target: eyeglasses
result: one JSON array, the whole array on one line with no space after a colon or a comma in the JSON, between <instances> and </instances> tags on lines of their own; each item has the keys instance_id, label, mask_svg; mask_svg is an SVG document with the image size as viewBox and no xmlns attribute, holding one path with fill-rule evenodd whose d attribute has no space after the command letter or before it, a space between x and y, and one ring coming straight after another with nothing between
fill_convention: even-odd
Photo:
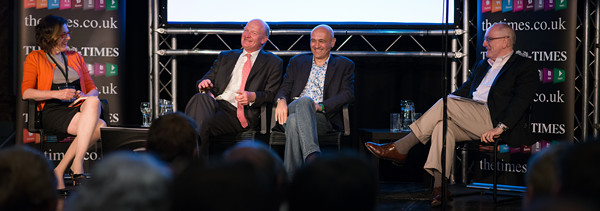
<instances>
[{"instance_id":1,"label":"eyeglasses","mask_svg":"<svg viewBox=\"0 0 600 211\"><path fill-rule=\"evenodd\" d=\"M487 37L483 38L485 39L485 41L489 42L493 40L507 38L510 36L503 36L501 37Z\"/></svg>"},{"instance_id":2,"label":"eyeglasses","mask_svg":"<svg viewBox=\"0 0 600 211\"><path fill-rule=\"evenodd\" d=\"M69 32L64 32L61 34L61 38L63 39L67 36L71 37L70 36L71 34L70 30Z\"/></svg>"}]
</instances>

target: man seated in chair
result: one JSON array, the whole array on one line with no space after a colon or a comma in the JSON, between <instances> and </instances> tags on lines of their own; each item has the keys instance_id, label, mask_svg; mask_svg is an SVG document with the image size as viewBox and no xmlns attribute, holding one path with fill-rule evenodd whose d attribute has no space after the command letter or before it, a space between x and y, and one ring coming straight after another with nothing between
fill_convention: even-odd
<instances>
[{"instance_id":1,"label":"man seated in chair","mask_svg":"<svg viewBox=\"0 0 600 211\"><path fill-rule=\"evenodd\" d=\"M255 128L259 123L260 108L263 103L273 102L274 96L280 84L283 72L283 64L281 58L269 52L262 50L263 46L267 42L270 30L269 26L263 21L259 19L255 19L248 22L244 29L241 39L242 49L238 49L221 52L218 56L210 70L197 83L200 93L193 96L186 106L185 113L196 121L200 130L201 151L204 153L208 152L208 137L224 134L238 133L246 130ZM203 154L204 158L209 155Z\"/></svg>"},{"instance_id":2,"label":"man seated in chair","mask_svg":"<svg viewBox=\"0 0 600 211\"><path fill-rule=\"evenodd\" d=\"M343 129L342 106L354 100L353 82L354 78L354 63L346 57L329 54L336 41L332 28L326 25L319 25L311 31L310 47L313 54L301 54L290 59L282 84L277 94L276 119L278 123L284 125L286 140L284 156L284 163L289 174L292 175L294 171L304 163L310 161L320 154L318 134L323 134L330 131Z\"/></svg>"},{"instance_id":3,"label":"man seated in chair","mask_svg":"<svg viewBox=\"0 0 600 211\"><path fill-rule=\"evenodd\" d=\"M534 144L528 120L528 112L539 83L539 76L537 67L530 59L514 54L513 48L516 38L513 29L505 23L497 23L488 28L485 35L483 45L487 49L486 58L474 67L473 72L465 83L456 91L447 97L447 111L448 117L446 139L446 173L444 178L449 178L452 169L455 142L478 140L487 143L494 142L494 138L500 138L511 147ZM367 149L377 157L398 162L402 162L406 159L406 155L413 146L420 142L425 144L431 139L431 147L424 167L427 172L434 176L434 188L432 196L432 206L437 206L441 204L442 165L441 160L443 132L443 102L440 100L410 126L412 132L396 142L388 144L365 143Z\"/></svg>"}]
</instances>

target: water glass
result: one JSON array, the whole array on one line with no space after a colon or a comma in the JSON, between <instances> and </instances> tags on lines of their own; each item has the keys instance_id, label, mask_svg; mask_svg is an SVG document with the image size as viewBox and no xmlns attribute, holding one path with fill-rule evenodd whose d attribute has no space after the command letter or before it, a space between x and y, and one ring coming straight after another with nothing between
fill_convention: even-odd
<instances>
[{"instance_id":1,"label":"water glass","mask_svg":"<svg viewBox=\"0 0 600 211\"><path fill-rule=\"evenodd\" d=\"M400 113L391 113L390 116L390 132L394 132L395 133L400 132L401 128L401 117Z\"/></svg>"},{"instance_id":2,"label":"water glass","mask_svg":"<svg viewBox=\"0 0 600 211\"><path fill-rule=\"evenodd\" d=\"M170 113L174 112L172 102L168 100L162 99L160 99L159 102L159 117L164 115Z\"/></svg>"},{"instance_id":3,"label":"water glass","mask_svg":"<svg viewBox=\"0 0 600 211\"><path fill-rule=\"evenodd\" d=\"M410 127L409 127L415 120L415 112L414 103L410 100L401 100L401 130L404 131L410 131Z\"/></svg>"},{"instance_id":4,"label":"water glass","mask_svg":"<svg viewBox=\"0 0 600 211\"><path fill-rule=\"evenodd\" d=\"M150 102L141 102L140 107L141 112L143 115L143 122L142 127L150 127L151 121L151 112L152 110Z\"/></svg>"}]
</instances>

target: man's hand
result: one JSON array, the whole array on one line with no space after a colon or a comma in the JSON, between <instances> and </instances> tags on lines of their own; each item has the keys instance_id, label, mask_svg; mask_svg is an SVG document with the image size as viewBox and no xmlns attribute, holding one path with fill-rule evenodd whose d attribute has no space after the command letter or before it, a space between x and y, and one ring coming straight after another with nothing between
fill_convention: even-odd
<instances>
[{"instance_id":1,"label":"man's hand","mask_svg":"<svg viewBox=\"0 0 600 211\"><path fill-rule=\"evenodd\" d=\"M283 125L286 122L288 114L288 110L287 103L285 99L281 99L277 101L277 104L275 114L275 118L278 123Z\"/></svg>"},{"instance_id":2,"label":"man's hand","mask_svg":"<svg viewBox=\"0 0 600 211\"><path fill-rule=\"evenodd\" d=\"M481 140L481 142L488 143L492 143L494 142L494 138L498 138L504 131L504 130L498 127L493 128L483 133L480 138Z\"/></svg>"},{"instance_id":3,"label":"man's hand","mask_svg":"<svg viewBox=\"0 0 600 211\"><path fill-rule=\"evenodd\" d=\"M204 79L206 80L202 80L198 85L199 90L202 91L207 91L211 89L212 89L213 85L210 79Z\"/></svg>"},{"instance_id":4,"label":"man's hand","mask_svg":"<svg viewBox=\"0 0 600 211\"><path fill-rule=\"evenodd\" d=\"M247 105L248 105L256 100L256 94L255 92L241 91L237 91L236 94L235 98L238 103L244 106Z\"/></svg>"},{"instance_id":5,"label":"man's hand","mask_svg":"<svg viewBox=\"0 0 600 211\"><path fill-rule=\"evenodd\" d=\"M317 112L320 112L322 109L321 105L316 103L315 104L315 108Z\"/></svg>"}]
</instances>

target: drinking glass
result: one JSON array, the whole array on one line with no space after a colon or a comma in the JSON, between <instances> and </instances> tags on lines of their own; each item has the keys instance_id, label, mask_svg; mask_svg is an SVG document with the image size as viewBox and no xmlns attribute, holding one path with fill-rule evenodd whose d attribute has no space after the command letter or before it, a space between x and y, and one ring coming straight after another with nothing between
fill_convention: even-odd
<instances>
[{"instance_id":1,"label":"drinking glass","mask_svg":"<svg viewBox=\"0 0 600 211\"><path fill-rule=\"evenodd\" d=\"M143 115L143 122L142 127L149 127L151 123L151 106L150 102L141 102L140 106L141 112Z\"/></svg>"},{"instance_id":2,"label":"drinking glass","mask_svg":"<svg viewBox=\"0 0 600 211\"><path fill-rule=\"evenodd\" d=\"M396 133L400 132L402 124L401 121L401 117L400 113L391 113L390 116L390 132L392 132Z\"/></svg>"},{"instance_id":3,"label":"drinking glass","mask_svg":"<svg viewBox=\"0 0 600 211\"><path fill-rule=\"evenodd\" d=\"M401 130L404 131L410 131L410 127L408 126L414 122L415 118L415 112L414 103L410 100L401 100L401 123L402 121Z\"/></svg>"},{"instance_id":4,"label":"drinking glass","mask_svg":"<svg viewBox=\"0 0 600 211\"><path fill-rule=\"evenodd\" d=\"M159 117L164 115L170 113L174 112L173 107L173 105L171 101L164 99L159 99Z\"/></svg>"}]
</instances>

